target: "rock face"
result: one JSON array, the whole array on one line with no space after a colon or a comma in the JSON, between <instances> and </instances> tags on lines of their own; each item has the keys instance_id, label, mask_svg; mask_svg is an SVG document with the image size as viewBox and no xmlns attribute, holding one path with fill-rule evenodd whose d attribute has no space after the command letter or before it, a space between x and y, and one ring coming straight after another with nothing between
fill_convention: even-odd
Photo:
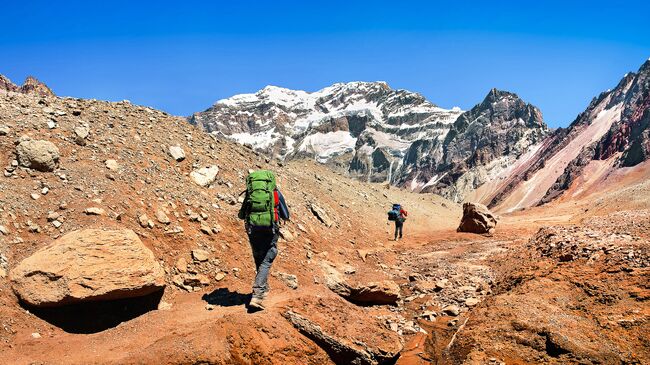
<instances>
[{"instance_id":1,"label":"rock face","mask_svg":"<svg viewBox=\"0 0 650 365\"><path fill-rule=\"evenodd\" d=\"M190 176L195 183L200 186L204 187L208 186L214 182L219 171L218 167L214 165L206 167L195 170L190 173Z\"/></svg>"},{"instance_id":2,"label":"rock face","mask_svg":"<svg viewBox=\"0 0 650 365\"><path fill-rule=\"evenodd\" d=\"M540 146L536 153L520 160L509 169L493 178L501 183L488 193L484 193L480 201L497 210L510 211L546 203L558 197L583 176L588 180L595 180L597 176L586 176L585 171L589 165L596 161L605 161L615 169L635 166L650 159L650 59L642 65L638 72L626 74L615 88L602 93L593 99L585 111L579 115L568 128L561 128L552 133ZM612 173L612 169L601 169L605 175Z\"/></svg>"},{"instance_id":3,"label":"rock face","mask_svg":"<svg viewBox=\"0 0 650 365\"><path fill-rule=\"evenodd\" d=\"M20 165L40 171L47 172L53 171L58 167L59 157L59 149L52 143L48 141L38 140L32 140L27 137L22 137L16 147L16 151L17 159Z\"/></svg>"},{"instance_id":4,"label":"rock face","mask_svg":"<svg viewBox=\"0 0 650 365\"><path fill-rule=\"evenodd\" d=\"M0 74L0 90L3 90L13 92L17 92L25 94L34 94L42 96L55 96L51 89L41 82L32 76L28 76L22 86L19 87L12 82L6 77Z\"/></svg>"},{"instance_id":5,"label":"rock face","mask_svg":"<svg viewBox=\"0 0 650 365\"><path fill-rule=\"evenodd\" d=\"M457 230L460 232L466 232L482 234L485 233L491 233L494 229L496 227L497 221L493 214L489 211L487 207L478 203L463 203L463 216Z\"/></svg>"},{"instance_id":6,"label":"rock face","mask_svg":"<svg viewBox=\"0 0 650 365\"><path fill-rule=\"evenodd\" d=\"M468 192L478 187L539 144L548 132L539 109L522 101L516 94L492 89L483 102L466 113L457 108L450 110L439 108L418 94L403 90L392 90L384 83L353 82L346 84L337 84L313 93L309 93L270 86L254 94L237 95L220 101L204 112L195 114L188 120L210 132L222 134L234 140L279 158L313 158L338 170L346 170L351 175L365 181L390 183L420 192L433 192L461 202Z\"/></svg>"},{"instance_id":7,"label":"rock face","mask_svg":"<svg viewBox=\"0 0 650 365\"><path fill-rule=\"evenodd\" d=\"M399 184L409 186L418 191L436 193L455 201L463 201L469 193L491 179L491 177L505 170L515 161L538 145L548 133L548 129L543 121L541 113L536 107L526 103L513 93L492 89L482 102L460 116L453 124L445 137L432 140L420 140L409 148L399 173Z\"/></svg>"},{"instance_id":8,"label":"rock face","mask_svg":"<svg viewBox=\"0 0 650 365\"><path fill-rule=\"evenodd\" d=\"M107 230L87 229L69 233L25 259L9 273L13 291L26 303L37 307L57 306L88 301L122 299L146 295L165 287L164 272L152 253L132 230Z\"/></svg>"}]
</instances>

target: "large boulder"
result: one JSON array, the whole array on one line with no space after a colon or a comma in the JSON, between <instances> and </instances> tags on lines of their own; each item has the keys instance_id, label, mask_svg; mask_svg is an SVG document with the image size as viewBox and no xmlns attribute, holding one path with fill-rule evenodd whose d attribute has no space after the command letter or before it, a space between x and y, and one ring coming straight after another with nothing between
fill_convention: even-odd
<instances>
[{"instance_id":1,"label":"large boulder","mask_svg":"<svg viewBox=\"0 0 650 365\"><path fill-rule=\"evenodd\" d=\"M28 137L21 137L16 147L16 151L17 159L20 165L40 171L47 172L53 171L58 167L59 157L59 150L52 142L41 140L33 140Z\"/></svg>"},{"instance_id":2,"label":"large boulder","mask_svg":"<svg viewBox=\"0 0 650 365\"><path fill-rule=\"evenodd\" d=\"M216 179L219 169L216 165L206 167L195 170L190 173L190 176L194 182L198 185L202 187L206 187L212 184Z\"/></svg>"},{"instance_id":3,"label":"large boulder","mask_svg":"<svg viewBox=\"0 0 650 365\"><path fill-rule=\"evenodd\" d=\"M482 234L487 233L492 233L497 223L497 219L488 209L485 205L477 203L468 203L463 203L463 216L460 224L457 230L459 232L466 232Z\"/></svg>"},{"instance_id":4,"label":"large boulder","mask_svg":"<svg viewBox=\"0 0 650 365\"><path fill-rule=\"evenodd\" d=\"M401 297L399 285L393 281L389 280L384 280L368 282L349 281L345 279L341 273L328 263L323 263L322 267L324 273L326 286L335 293L353 303L364 305L393 305L397 303Z\"/></svg>"},{"instance_id":5,"label":"large boulder","mask_svg":"<svg viewBox=\"0 0 650 365\"><path fill-rule=\"evenodd\" d=\"M146 295L162 289L165 285L164 272L151 251L145 246L134 232L128 229L113 230L86 229L69 233L56 240L50 245L39 250L24 260L10 272L10 279L14 292L26 303L38 307L57 306L88 301L124 299Z\"/></svg>"}]
</instances>

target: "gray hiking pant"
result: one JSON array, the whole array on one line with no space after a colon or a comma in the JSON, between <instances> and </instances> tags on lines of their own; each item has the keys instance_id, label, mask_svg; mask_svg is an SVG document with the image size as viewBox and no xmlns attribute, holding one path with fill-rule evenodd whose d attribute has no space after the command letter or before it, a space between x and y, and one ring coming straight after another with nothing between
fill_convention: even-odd
<instances>
[{"instance_id":1,"label":"gray hiking pant","mask_svg":"<svg viewBox=\"0 0 650 365\"><path fill-rule=\"evenodd\" d=\"M257 273L253 285L253 297L261 299L264 294L269 291L268 282L268 277L271 266L277 254L277 242L280 234L269 232L253 232L249 234L249 238Z\"/></svg>"},{"instance_id":2,"label":"gray hiking pant","mask_svg":"<svg viewBox=\"0 0 650 365\"><path fill-rule=\"evenodd\" d=\"M397 239L399 234L399 238L402 238L403 230L403 222L397 221L395 221L395 239Z\"/></svg>"}]
</instances>

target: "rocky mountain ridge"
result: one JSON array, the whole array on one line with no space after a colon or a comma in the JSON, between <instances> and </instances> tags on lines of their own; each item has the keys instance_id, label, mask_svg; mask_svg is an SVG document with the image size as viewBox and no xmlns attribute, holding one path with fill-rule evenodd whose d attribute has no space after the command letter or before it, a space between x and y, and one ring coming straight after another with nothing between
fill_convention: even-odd
<instances>
[{"instance_id":1,"label":"rocky mountain ridge","mask_svg":"<svg viewBox=\"0 0 650 365\"><path fill-rule=\"evenodd\" d=\"M34 94L42 96L53 96L55 95L51 89L46 85L34 77L29 75L21 86L16 85L9 79L3 75L0 74L0 89L9 92L16 92L26 94Z\"/></svg>"},{"instance_id":2,"label":"rocky mountain ridge","mask_svg":"<svg viewBox=\"0 0 650 365\"><path fill-rule=\"evenodd\" d=\"M593 99L585 111L580 114L569 127L556 130L542 141L536 152L521 159L492 182L479 190L473 197L492 207L509 210L519 209L552 201L576 184L583 185L581 190L590 190L583 184L606 180L608 174L624 167L634 167L648 160L650 156L650 59L639 68L638 72L626 74L615 88L602 93Z\"/></svg>"}]
</instances>

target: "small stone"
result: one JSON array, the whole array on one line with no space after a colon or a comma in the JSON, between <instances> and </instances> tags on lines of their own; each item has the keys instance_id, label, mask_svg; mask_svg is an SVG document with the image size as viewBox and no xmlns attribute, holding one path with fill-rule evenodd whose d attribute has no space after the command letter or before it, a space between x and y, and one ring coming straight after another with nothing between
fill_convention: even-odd
<instances>
[{"instance_id":1,"label":"small stone","mask_svg":"<svg viewBox=\"0 0 650 365\"><path fill-rule=\"evenodd\" d=\"M100 216L105 215L105 213L104 209L96 207L89 207L84 210L84 213L88 215L95 215Z\"/></svg>"},{"instance_id":2,"label":"small stone","mask_svg":"<svg viewBox=\"0 0 650 365\"><path fill-rule=\"evenodd\" d=\"M206 304L205 309L210 311L215 309L215 305L211 304Z\"/></svg>"},{"instance_id":3,"label":"small stone","mask_svg":"<svg viewBox=\"0 0 650 365\"><path fill-rule=\"evenodd\" d=\"M279 273L278 275L281 280L290 288L294 290L298 288L298 280L296 275L284 273Z\"/></svg>"},{"instance_id":4,"label":"small stone","mask_svg":"<svg viewBox=\"0 0 650 365\"><path fill-rule=\"evenodd\" d=\"M206 250L200 249L193 249L191 253L193 258L195 261L204 262L208 260L210 255Z\"/></svg>"},{"instance_id":5,"label":"small stone","mask_svg":"<svg viewBox=\"0 0 650 365\"><path fill-rule=\"evenodd\" d=\"M207 225L202 223L200 227L201 232L207 235L210 235L212 233L211 228Z\"/></svg>"},{"instance_id":6,"label":"small stone","mask_svg":"<svg viewBox=\"0 0 650 365\"><path fill-rule=\"evenodd\" d=\"M223 272L218 272L215 276L215 280L218 281L222 281L226 276L227 275Z\"/></svg>"},{"instance_id":7,"label":"small stone","mask_svg":"<svg viewBox=\"0 0 650 365\"><path fill-rule=\"evenodd\" d=\"M32 338L36 339L40 339L42 336L38 333L36 332L31 334Z\"/></svg>"},{"instance_id":8,"label":"small stone","mask_svg":"<svg viewBox=\"0 0 650 365\"><path fill-rule=\"evenodd\" d=\"M169 153L173 159L174 158L177 162L179 162L183 161L186 157L183 149L179 146L170 146L169 149Z\"/></svg>"},{"instance_id":9,"label":"small stone","mask_svg":"<svg viewBox=\"0 0 650 365\"><path fill-rule=\"evenodd\" d=\"M9 134L10 130L8 126L6 126L2 125L1 127L0 125L0 136L5 136Z\"/></svg>"},{"instance_id":10,"label":"small stone","mask_svg":"<svg viewBox=\"0 0 650 365\"><path fill-rule=\"evenodd\" d=\"M49 188L47 187L43 187L42 191L41 189L41 194L43 195L47 195L49 191Z\"/></svg>"},{"instance_id":11,"label":"small stone","mask_svg":"<svg viewBox=\"0 0 650 365\"><path fill-rule=\"evenodd\" d=\"M5 226L1 225L0 226L0 234L5 235L9 235L9 232Z\"/></svg>"},{"instance_id":12,"label":"small stone","mask_svg":"<svg viewBox=\"0 0 650 365\"><path fill-rule=\"evenodd\" d=\"M465 304L469 307L472 307L480 303L480 300L477 298L468 298L465 300Z\"/></svg>"},{"instance_id":13,"label":"small stone","mask_svg":"<svg viewBox=\"0 0 650 365\"><path fill-rule=\"evenodd\" d=\"M458 316L460 313L460 309L458 306L454 305L450 305L445 307L442 309L442 312L451 316Z\"/></svg>"},{"instance_id":14,"label":"small stone","mask_svg":"<svg viewBox=\"0 0 650 365\"><path fill-rule=\"evenodd\" d=\"M48 212L47 221L51 222L58 219L60 216L60 214L56 212L52 211Z\"/></svg>"},{"instance_id":15,"label":"small stone","mask_svg":"<svg viewBox=\"0 0 650 365\"><path fill-rule=\"evenodd\" d=\"M86 126L79 126L74 129L75 137L75 143L81 146L87 145L86 144L86 140L89 134L89 128Z\"/></svg>"},{"instance_id":16,"label":"small stone","mask_svg":"<svg viewBox=\"0 0 650 365\"><path fill-rule=\"evenodd\" d=\"M119 169L120 167L117 161L113 159L110 159L105 161L105 166L110 170L115 171Z\"/></svg>"},{"instance_id":17,"label":"small stone","mask_svg":"<svg viewBox=\"0 0 650 365\"><path fill-rule=\"evenodd\" d=\"M216 224L216 225L212 227L212 232L215 234L217 234L222 231L222 227L220 225Z\"/></svg>"},{"instance_id":18,"label":"small stone","mask_svg":"<svg viewBox=\"0 0 650 365\"><path fill-rule=\"evenodd\" d=\"M142 214L138 217L138 221L141 227L146 228L153 228L153 223L148 217L146 214ZM151 221L151 225L150 223Z\"/></svg>"},{"instance_id":19,"label":"small stone","mask_svg":"<svg viewBox=\"0 0 650 365\"><path fill-rule=\"evenodd\" d=\"M36 193L33 193L30 195L33 200L38 200L40 197L40 195Z\"/></svg>"},{"instance_id":20,"label":"small stone","mask_svg":"<svg viewBox=\"0 0 650 365\"><path fill-rule=\"evenodd\" d=\"M178 271L183 273L187 271L187 266L188 264L186 259L182 257L176 261L176 262L175 266Z\"/></svg>"},{"instance_id":21,"label":"small stone","mask_svg":"<svg viewBox=\"0 0 650 365\"><path fill-rule=\"evenodd\" d=\"M444 279L436 281L435 285L435 289L438 291L445 289L448 285L449 281L447 279Z\"/></svg>"},{"instance_id":22,"label":"small stone","mask_svg":"<svg viewBox=\"0 0 650 365\"><path fill-rule=\"evenodd\" d=\"M155 214L156 218L159 223L164 224L166 225L171 223L170 219L169 218L165 212L161 209L158 209Z\"/></svg>"},{"instance_id":23,"label":"small stone","mask_svg":"<svg viewBox=\"0 0 650 365\"><path fill-rule=\"evenodd\" d=\"M62 223L57 220L55 220L51 222L54 227L56 228L60 228L62 225Z\"/></svg>"}]
</instances>

